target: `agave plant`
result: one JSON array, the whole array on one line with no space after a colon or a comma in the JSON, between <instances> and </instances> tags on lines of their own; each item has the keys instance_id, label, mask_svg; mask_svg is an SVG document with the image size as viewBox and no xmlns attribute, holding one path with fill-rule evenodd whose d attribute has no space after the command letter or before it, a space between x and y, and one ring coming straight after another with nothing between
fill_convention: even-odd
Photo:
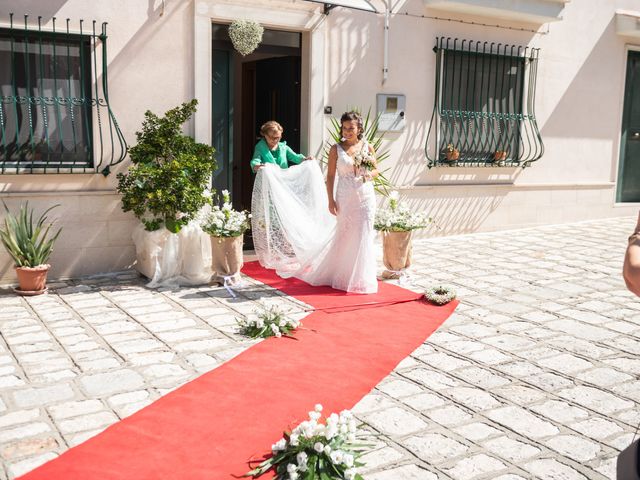
<instances>
[{"instance_id":1,"label":"agave plant","mask_svg":"<svg viewBox=\"0 0 640 480\"><path fill-rule=\"evenodd\" d=\"M35 223L33 217L34 212L29 207L28 202L20 207L20 212L16 215L12 214L4 202L3 203L5 210L4 229L0 228L0 239L9 254L13 259L17 267L34 267L46 264L53 250L53 245L61 232L61 228L52 236L48 235L53 223L47 223L47 213L58 205L48 208Z\"/></svg>"},{"instance_id":2,"label":"agave plant","mask_svg":"<svg viewBox=\"0 0 640 480\"><path fill-rule=\"evenodd\" d=\"M376 154L376 161L379 164L388 158L390 154L389 150L381 151L383 135L379 133L379 121L380 115L372 116L370 108L363 120L364 137L369 144L373 147ZM331 126L329 130L331 138L325 146L324 159L328 158L329 150L332 144L340 142L342 137L341 130L341 125L339 119L331 116ZM388 169L382 170L378 169L379 174L374 180L374 187L377 192L387 197L392 184L384 174ZM359 109L353 109L354 111L359 112Z\"/></svg>"}]
</instances>

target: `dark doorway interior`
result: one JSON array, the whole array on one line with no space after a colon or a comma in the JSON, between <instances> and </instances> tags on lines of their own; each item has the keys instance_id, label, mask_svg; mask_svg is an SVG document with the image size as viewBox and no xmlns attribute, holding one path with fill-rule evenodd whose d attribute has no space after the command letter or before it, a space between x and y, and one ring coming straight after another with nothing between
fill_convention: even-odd
<instances>
[{"instance_id":1,"label":"dark doorway interior","mask_svg":"<svg viewBox=\"0 0 640 480\"><path fill-rule=\"evenodd\" d=\"M228 26L213 24L213 107L212 111L213 145L217 151L218 170L214 173L213 186L217 191L226 189L231 192L235 208L250 210L254 175L251 171L249 164L256 143L260 138L259 133L260 125L269 120L277 120L284 128L283 140L297 152L300 148L300 130L301 104L300 100L301 66L301 33L265 30L263 41L256 51L244 58L235 51L228 37ZM250 232L245 237L245 248L253 248Z\"/></svg>"}]
</instances>

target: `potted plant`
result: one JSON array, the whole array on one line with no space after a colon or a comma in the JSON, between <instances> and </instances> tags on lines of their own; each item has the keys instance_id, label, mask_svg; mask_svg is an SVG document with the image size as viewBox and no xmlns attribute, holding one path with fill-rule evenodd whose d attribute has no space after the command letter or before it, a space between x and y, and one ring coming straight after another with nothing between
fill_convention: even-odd
<instances>
[{"instance_id":1,"label":"potted plant","mask_svg":"<svg viewBox=\"0 0 640 480\"><path fill-rule=\"evenodd\" d=\"M446 146L445 150L445 154L447 161L452 162L457 162L460 156L460 151L451 143L450 143Z\"/></svg>"},{"instance_id":2,"label":"potted plant","mask_svg":"<svg viewBox=\"0 0 640 480\"><path fill-rule=\"evenodd\" d=\"M495 150L493 158L495 163L496 162L502 162L506 160L508 153L506 150Z\"/></svg>"},{"instance_id":3,"label":"potted plant","mask_svg":"<svg viewBox=\"0 0 640 480\"><path fill-rule=\"evenodd\" d=\"M208 214L204 215L201 224L203 230L211 236L212 263L211 268L213 276L212 281L228 286L238 283L240 279L239 272L243 265L243 234L250 226L251 215L246 211L237 211L232 208L230 196L228 190L222 190L223 206L214 206Z\"/></svg>"},{"instance_id":4,"label":"potted plant","mask_svg":"<svg viewBox=\"0 0 640 480\"><path fill-rule=\"evenodd\" d=\"M389 194L389 208L378 209L373 227L382 233L383 239L383 262L387 270L383 272L382 277L386 279L401 278L405 271L411 264L411 255L412 251L411 240L413 230L424 228L433 220L425 214L414 211L407 206L400 203L398 191L394 191Z\"/></svg>"},{"instance_id":5,"label":"potted plant","mask_svg":"<svg viewBox=\"0 0 640 480\"><path fill-rule=\"evenodd\" d=\"M18 215L13 215L3 201L5 211L4 228L0 228L0 239L14 262L20 288L14 290L19 294L26 295L37 295L45 292L47 275L50 266L47 262L53 250L53 246L61 231L60 228L53 236L48 235L53 223L47 223L47 213L58 205L53 206L44 211L34 223L34 210L29 208L28 202L20 207Z\"/></svg>"},{"instance_id":6,"label":"potted plant","mask_svg":"<svg viewBox=\"0 0 640 480\"><path fill-rule=\"evenodd\" d=\"M178 233L193 219L203 206L211 201L207 191L211 176L216 167L213 147L200 143L182 133L182 126L195 112L197 103L195 99L168 111L162 118L147 110L141 131L136 132L137 144L128 150L132 165L126 173L119 173L117 190L122 196L122 207L125 212L132 211L144 226L133 232L137 256L136 268L145 276L155 279L156 267L162 263L167 271L168 261L177 262L180 258L175 249L180 247L180 240L169 235ZM164 245L171 239L174 259L164 259ZM180 266L174 264L171 269L176 275L180 274Z\"/></svg>"}]
</instances>

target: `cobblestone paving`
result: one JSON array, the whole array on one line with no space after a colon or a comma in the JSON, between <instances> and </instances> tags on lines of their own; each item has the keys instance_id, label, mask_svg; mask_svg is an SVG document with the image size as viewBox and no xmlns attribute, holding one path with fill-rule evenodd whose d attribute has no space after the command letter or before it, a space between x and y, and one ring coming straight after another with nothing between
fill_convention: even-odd
<instances>
[{"instance_id":1,"label":"cobblestone paving","mask_svg":"<svg viewBox=\"0 0 640 480\"><path fill-rule=\"evenodd\" d=\"M626 238L635 223L633 217L495 233L415 241L413 279L416 290L443 282L456 288L462 304L448 321L355 407L356 414L376 435L376 449L367 455L366 480L496 479L511 480L532 478L569 480L615 478L615 456L633 440L640 417L637 406L640 399L640 301L626 291L620 273ZM271 297L290 307L302 319L306 306L252 280L233 300L225 289L208 287L156 291L147 289L134 273L51 284L48 296L22 298L5 291L0 298L0 480L13 478L51 459L190 380L228 360L255 343L236 335L235 318L253 310L256 298Z\"/></svg>"}]
</instances>

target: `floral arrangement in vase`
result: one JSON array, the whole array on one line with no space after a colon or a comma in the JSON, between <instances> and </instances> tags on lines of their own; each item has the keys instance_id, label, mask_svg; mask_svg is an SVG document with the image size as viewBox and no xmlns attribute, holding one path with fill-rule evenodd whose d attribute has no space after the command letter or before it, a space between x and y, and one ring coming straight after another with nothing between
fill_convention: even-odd
<instances>
[{"instance_id":1,"label":"floral arrangement in vase","mask_svg":"<svg viewBox=\"0 0 640 480\"><path fill-rule=\"evenodd\" d=\"M250 226L250 213L246 211L238 211L233 209L229 192L226 190L222 190L223 203L222 207L217 205L212 207L210 211L202 214L200 221L201 227L205 232L214 237L237 237L243 234Z\"/></svg>"},{"instance_id":2,"label":"floral arrangement in vase","mask_svg":"<svg viewBox=\"0 0 640 480\"><path fill-rule=\"evenodd\" d=\"M356 442L358 432L355 419L349 410L344 410L339 414L333 413L321 421L323 406L317 403L313 411L309 412L309 419L301 423L290 432L285 432L283 438L272 445L272 456L264 461L256 468L244 475L248 477L257 477L272 469L275 471L275 480L301 480L310 478L320 480L364 480L358 470L363 464L357 460L369 445Z\"/></svg>"},{"instance_id":3,"label":"floral arrangement in vase","mask_svg":"<svg viewBox=\"0 0 640 480\"><path fill-rule=\"evenodd\" d=\"M418 229L424 228L434 220L424 213L414 211L407 206L400 203L399 194L397 191L392 191L389 195L389 207L377 210L374 226L375 230L386 232L407 232Z\"/></svg>"}]
</instances>

